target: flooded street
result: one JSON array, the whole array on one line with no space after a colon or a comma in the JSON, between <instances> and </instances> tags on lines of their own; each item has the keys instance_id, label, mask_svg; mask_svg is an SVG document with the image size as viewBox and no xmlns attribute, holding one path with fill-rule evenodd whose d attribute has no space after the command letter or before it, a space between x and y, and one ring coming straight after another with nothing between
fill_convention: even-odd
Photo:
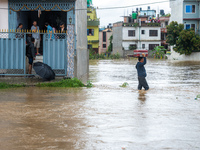
<instances>
[{"instance_id":1,"label":"flooded street","mask_svg":"<svg viewBox=\"0 0 200 150\"><path fill-rule=\"evenodd\" d=\"M90 80L94 83L94 88L35 88L37 87L0 90L0 150L75 150L120 150L124 149L129 150L137 150L182 149L200 149L200 100L195 100L196 96L200 93L200 63L196 62L172 62L150 59L146 65L147 75L147 80L151 90L144 92L138 92L137 87L138 81L135 66L137 60L103 60L90 62ZM130 85L125 88L120 87L125 81Z\"/></svg>"}]
</instances>

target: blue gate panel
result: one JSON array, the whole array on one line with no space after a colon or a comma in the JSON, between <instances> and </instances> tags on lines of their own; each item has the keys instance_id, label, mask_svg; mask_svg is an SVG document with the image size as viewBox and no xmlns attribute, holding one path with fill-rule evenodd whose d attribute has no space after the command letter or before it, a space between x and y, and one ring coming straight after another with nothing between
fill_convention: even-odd
<instances>
[{"instance_id":1,"label":"blue gate panel","mask_svg":"<svg viewBox=\"0 0 200 150\"><path fill-rule=\"evenodd\" d=\"M0 38L0 69L24 69L24 39L12 38Z\"/></svg>"},{"instance_id":2,"label":"blue gate panel","mask_svg":"<svg viewBox=\"0 0 200 150\"><path fill-rule=\"evenodd\" d=\"M64 39L55 39L51 40L49 39L45 39L44 42L44 46L43 59L44 63L45 63L52 67L52 69L59 70L65 70L66 62L66 40Z\"/></svg>"}]
</instances>

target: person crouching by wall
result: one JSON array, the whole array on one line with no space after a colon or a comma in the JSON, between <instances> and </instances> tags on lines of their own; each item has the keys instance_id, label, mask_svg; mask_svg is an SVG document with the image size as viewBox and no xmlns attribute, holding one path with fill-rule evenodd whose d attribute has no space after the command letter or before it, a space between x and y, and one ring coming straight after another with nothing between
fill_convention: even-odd
<instances>
[{"instance_id":1,"label":"person crouching by wall","mask_svg":"<svg viewBox=\"0 0 200 150\"><path fill-rule=\"evenodd\" d=\"M32 74L32 70L33 60L35 60L36 55L35 57L35 49L34 45L35 39L33 38L31 38L31 42L28 46L27 48L26 55L28 57L29 65L28 69L29 67L28 74ZM30 77L32 77L31 75Z\"/></svg>"}]
</instances>

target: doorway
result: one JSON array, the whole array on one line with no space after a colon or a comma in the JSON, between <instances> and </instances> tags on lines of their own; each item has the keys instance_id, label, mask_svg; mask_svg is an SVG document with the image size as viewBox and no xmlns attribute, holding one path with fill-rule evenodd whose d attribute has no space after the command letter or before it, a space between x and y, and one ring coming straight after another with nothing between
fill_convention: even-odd
<instances>
[{"instance_id":1,"label":"doorway","mask_svg":"<svg viewBox=\"0 0 200 150\"><path fill-rule=\"evenodd\" d=\"M40 17L38 14L38 11L19 11L21 12L17 12L17 24L22 23L23 25L23 29L30 30L32 25L33 21L37 21L37 25L39 26L40 30L46 30L45 23L47 22L53 27L57 30L59 30L59 26L62 21L65 25L66 28L67 22L67 12L57 11L41 11ZM41 40L40 51L39 51L42 55L43 53L43 41L42 41ZM41 39L43 40L43 35L41 33Z\"/></svg>"}]
</instances>

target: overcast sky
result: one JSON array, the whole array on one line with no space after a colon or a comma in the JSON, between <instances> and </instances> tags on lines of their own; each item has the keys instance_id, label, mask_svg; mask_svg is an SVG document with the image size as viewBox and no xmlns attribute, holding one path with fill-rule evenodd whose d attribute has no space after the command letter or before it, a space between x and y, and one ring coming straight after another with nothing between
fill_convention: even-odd
<instances>
[{"instance_id":1,"label":"overcast sky","mask_svg":"<svg viewBox=\"0 0 200 150\"><path fill-rule=\"evenodd\" d=\"M98 10L97 8L97 17L100 18L100 26L106 26L110 23L114 23L120 21L124 20L123 19L121 16L127 15L128 12L130 14L132 11L136 10L137 7L140 8L139 6L136 7L124 8L120 9L102 10ZM93 6L96 7L100 8L115 7L129 6L133 5L151 3L165 1L167 0L164 0L127 0L93 0ZM165 9L165 13L170 13L171 10L169 6L169 2L164 2L162 3L150 5L145 5L141 6L143 10L147 10L147 6L151 6L151 9L155 9L157 12L161 9Z\"/></svg>"}]
</instances>

